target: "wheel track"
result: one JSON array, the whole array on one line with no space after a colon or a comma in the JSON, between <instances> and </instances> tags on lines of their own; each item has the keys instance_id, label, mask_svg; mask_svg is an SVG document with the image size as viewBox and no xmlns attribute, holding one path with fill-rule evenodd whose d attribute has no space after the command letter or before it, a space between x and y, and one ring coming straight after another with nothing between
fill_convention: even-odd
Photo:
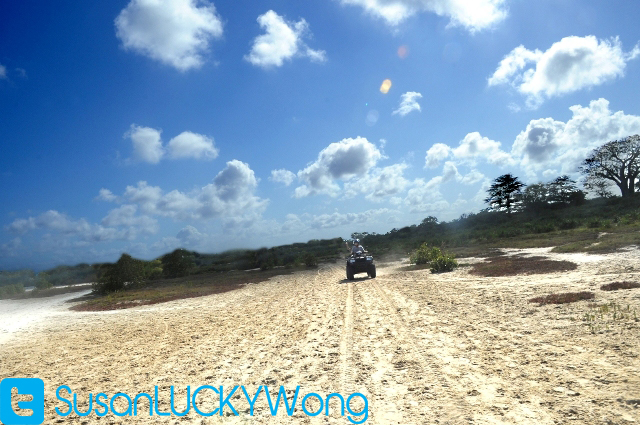
<instances>
[{"instance_id":1,"label":"wheel track","mask_svg":"<svg viewBox=\"0 0 640 425\"><path fill-rule=\"evenodd\" d=\"M421 381L424 387L434 387L433 382L424 380L426 376L432 377L437 380L438 388L431 392L439 402L438 420L442 423L449 424L455 424L470 423L469 413L465 414L464 410L470 411L471 407L464 398L460 397L452 388L458 387L454 379L448 378L438 365L439 359L423 348L419 342L407 328L407 324L404 319L398 312L398 308L381 287L372 278L368 283L378 295L377 299L385 306L389 313L390 322L393 322L395 329L401 340L405 342L408 349L406 353L397 353L403 358L407 358L406 366L416 369L416 378ZM448 398L447 409L443 409L441 401L443 395ZM422 397L423 402L429 397Z\"/></svg>"}]
</instances>

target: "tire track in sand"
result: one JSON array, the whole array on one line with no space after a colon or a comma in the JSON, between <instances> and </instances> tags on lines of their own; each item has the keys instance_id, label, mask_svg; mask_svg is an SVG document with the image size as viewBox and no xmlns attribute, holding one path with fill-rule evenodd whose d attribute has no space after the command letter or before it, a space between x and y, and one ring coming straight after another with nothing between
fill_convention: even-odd
<instances>
[{"instance_id":1,"label":"tire track in sand","mask_svg":"<svg viewBox=\"0 0 640 425\"><path fill-rule=\"evenodd\" d=\"M460 396L458 385L452 380L448 379L440 364L441 360L427 352L415 338L402 317L398 312L398 308L373 278L358 288L365 288L372 287L372 291L362 289L362 295L377 303L383 315L384 325L390 328L386 336L393 336L395 349L393 353L393 366L399 373L408 375L411 379L411 386L406 395L397 399L398 403L404 403L404 407L397 406L385 415L382 423L393 423L394 413L399 413L395 418L402 424L402 412L410 413L413 419L421 415L424 419L424 423L459 424L472 422L470 407L464 398ZM414 399L406 404L408 398ZM401 412L394 412L399 408Z\"/></svg>"}]
</instances>

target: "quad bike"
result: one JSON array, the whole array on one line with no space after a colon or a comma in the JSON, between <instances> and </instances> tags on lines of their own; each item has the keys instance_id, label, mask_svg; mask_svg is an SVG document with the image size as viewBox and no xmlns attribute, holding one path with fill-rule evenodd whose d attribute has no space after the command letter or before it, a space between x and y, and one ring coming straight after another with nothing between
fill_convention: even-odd
<instances>
[{"instance_id":1,"label":"quad bike","mask_svg":"<svg viewBox=\"0 0 640 425\"><path fill-rule=\"evenodd\" d=\"M365 251L366 252L361 253L353 254L347 257L346 264L346 273L347 279L352 280L354 279L354 275L360 273L365 273L371 278L376 278L376 266L373 257Z\"/></svg>"}]
</instances>

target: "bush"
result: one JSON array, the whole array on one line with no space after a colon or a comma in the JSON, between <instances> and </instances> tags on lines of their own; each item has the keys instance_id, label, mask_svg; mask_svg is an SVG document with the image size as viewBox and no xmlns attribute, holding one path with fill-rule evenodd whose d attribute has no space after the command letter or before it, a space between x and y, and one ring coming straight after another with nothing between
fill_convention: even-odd
<instances>
[{"instance_id":1,"label":"bush","mask_svg":"<svg viewBox=\"0 0 640 425\"><path fill-rule=\"evenodd\" d=\"M303 261L307 267L316 267L318 266L318 262L317 258L314 254L310 253L306 253L304 256Z\"/></svg>"},{"instance_id":2,"label":"bush","mask_svg":"<svg viewBox=\"0 0 640 425\"><path fill-rule=\"evenodd\" d=\"M442 256L442 253L440 249L436 247L428 247L427 243L423 243L419 248L410 255L410 263L418 265L428 264L440 256Z\"/></svg>"},{"instance_id":3,"label":"bush","mask_svg":"<svg viewBox=\"0 0 640 425\"><path fill-rule=\"evenodd\" d=\"M8 285L0 286L0 299L7 298L24 293L25 292L23 284L10 284L12 285Z\"/></svg>"},{"instance_id":4,"label":"bush","mask_svg":"<svg viewBox=\"0 0 640 425\"><path fill-rule=\"evenodd\" d=\"M35 286L36 290L44 290L53 287L53 284L48 281L45 274L41 273L36 277Z\"/></svg>"},{"instance_id":5,"label":"bush","mask_svg":"<svg viewBox=\"0 0 640 425\"><path fill-rule=\"evenodd\" d=\"M613 291L623 289L629 289L640 288L640 283L636 282L622 281L624 282L615 282L608 284L602 285L600 289L606 291Z\"/></svg>"},{"instance_id":6,"label":"bush","mask_svg":"<svg viewBox=\"0 0 640 425\"><path fill-rule=\"evenodd\" d=\"M437 273L450 272L458 267L458 263L452 255L444 253L438 256L430 262L430 269L432 273Z\"/></svg>"},{"instance_id":7,"label":"bush","mask_svg":"<svg viewBox=\"0 0 640 425\"><path fill-rule=\"evenodd\" d=\"M145 281L145 262L133 258L127 254L123 254L115 264L106 264L101 267L100 271L102 272L94 288L97 292L106 293L119 291L125 289L126 286L137 286L141 284Z\"/></svg>"},{"instance_id":8,"label":"bush","mask_svg":"<svg viewBox=\"0 0 640 425\"><path fill-rule=\"evenodd\" d=\"M586 291L582 291L583 292L563 293L552 294L545 296L541 296L530 299L529 302L534 303L538 303L540 306L548 304L563 304L581 301L582 300L589 300L595 298L595 294L591 292Z\"/></svg>"},{"instance_id":9,"label":"bush","mask_svg":"<svg viewBox=\"0 0 640 425\"><path fill-rule=\"evenodd\" d=\"M163 256L161 260L162 264L163 275L168 278L182 277L188 275L194 265L193 255L189 252L183 249L178 249L170 253Z\"/></svg>"}]
</instances>

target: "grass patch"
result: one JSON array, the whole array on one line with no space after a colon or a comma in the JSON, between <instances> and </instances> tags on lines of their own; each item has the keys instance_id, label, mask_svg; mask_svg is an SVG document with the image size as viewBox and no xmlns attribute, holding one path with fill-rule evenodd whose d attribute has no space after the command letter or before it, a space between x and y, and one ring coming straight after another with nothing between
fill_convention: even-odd
<instances>
[{"instance_id":1,"label":"grass patch","mask_svg":"<svg viewBox=\"0 0 640 425\"><path fill-rule=\"evenodd\" d=\"M627 289L640 288L640 283L636 282L623 281L621 282L615 282L607 284L601 286L600 289L604 291L613 291L623 289Z\"/></svg>"},{"instance_id":2,"label":"grass patch","mask_svg":"<svg viewBox=\"0 0 640 425\"><path fill-rule=\"evenodd\" d=\"M637 311L629 305L625 307L614 302L608 304L598 305L591 305L589 310L582 317L582 321L586 322L591 332L595 334L604 331L608 331L617 328L620 332L624 332L625 328L636 326L636 323L640 322Z\"/></svg>"},{"instance_id":3,"label":"grass patch","mask_svg":"<svg viewBox=\"0 0 640 425\"><path fill-rule=\"evenodd\" d=\"M578 264L572 262L551 260L541 257L503 256L498 257L494 257L488 262L474 264L470 274L488 277L513 276L523 274L542 274L575 270Z\"/></svg>"},{"instance_id":4,"label":"grass patch","mask_svg":"<svg viewBox=\"0 0 640 425\"><path fill-rule=\"evenodd\" d=\"M529 302L534 303L538 303L540 306L550 304L564 304L576 302L584 300L594 299L596 294L586 291L582 292L571 292L565 293L551 294L544 296L536 297L529 300Z\"/></svg>"},{"instance_id":5,"label":"grass patch","mask_svg":"<svg viewBox=\"0 0 640 425\"><path fill-rule=\"evenodd\" d=\"M77 311L99 311L123 309L144 305L156 304L176 300L223 293L239 289L245 284L262 282L274 276L291 274L293 270L277 269L265 271L239 271L207 273L172 279L166 279L155 281L141 288L132 288L104 295L93 294L79 304L70 309Z\"/></svg>"}]
</instances>

